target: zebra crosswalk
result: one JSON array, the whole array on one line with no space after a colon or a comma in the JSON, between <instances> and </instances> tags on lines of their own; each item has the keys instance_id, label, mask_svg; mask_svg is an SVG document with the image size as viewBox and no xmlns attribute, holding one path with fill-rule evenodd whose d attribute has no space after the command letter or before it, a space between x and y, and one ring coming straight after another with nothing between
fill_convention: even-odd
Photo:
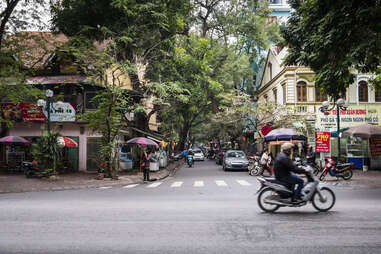
<instances>
[{"instance_id":1,"label":"zebra crosswalk","mask_svg":"<svg viewBox=\"0 0 381 254\"><path fill-rule=\"evenodd\" d=\"M177 181L166 184L169 188L180 188L186 186L190 187L191 186L195 188L201 188L212 185L219 187L240 186L246 187L248 186L252 186L252 183L249 182L245 180L239 179L233 181L227 182L223 180L218 179L220 180L209 181L208 180L206 184L204 180L196 180L192 182ZM146 188L156 188L162 185L165 182L159 181L155 182L154 182L147 184L142 184L136 183L127 185L120 187L123 189L130 189L135 188L140 186ZM103 186L105 187L100 187L97 189L104 190L105 190L113 188L113 186Z\"/></svg>"}]
</instances>

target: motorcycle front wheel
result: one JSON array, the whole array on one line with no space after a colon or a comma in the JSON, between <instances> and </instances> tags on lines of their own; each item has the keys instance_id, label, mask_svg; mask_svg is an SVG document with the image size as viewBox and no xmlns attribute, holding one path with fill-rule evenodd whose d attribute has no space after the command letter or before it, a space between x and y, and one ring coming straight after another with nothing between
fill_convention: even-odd
<instances>
[{"instance_id":1,"label":"motorcycle front wheel","mask_svg":"<svg viewBox=\"0 0 381 254\"><path fill-rule=\"evenodd\" d=\"M257 201L259 206L264 212L268 212L270 213L274 212L279 209L280 206L278 205L273 204L269 204L264 201L269 200L271 200L279 198L279 196L273 189L269 188L265 188L259 193Z\"/></svg>"},{"instance_id":2,"label":"motorcycle front wheel","mask_svg":"<svg viewBox=\"0 0 381 254\"><path fill-rule=\"evenodd\" d=\"M343 178L344 180L348 180L352 178L353 174L353 172L350 168L349 170L346 170L343 174Z\"/></svg>"},{"instance_id":3,"label":"motorcycle front wheel","mask_svg":"<svg viewBox=\"0 0 381 254\"><path fill-rule=\"evenodd\" d=\"M250 175L254 176L258 176L259 174L259 167L258 166L254 167L254 168L250 170Z\"/></svg>"},{"instance_id":4,"label":"motorcycle front wheel","mask_svg":"<svg viewBox=\"0 0 381 254\"><path fill-rule=\"evenodd\" d=\"M315 209L316 209L321 212L325 212L331 209L334 205L336 200L335 195L333 191L327 187L322 187L320 190L320 196L318 192L315 192L312 198L312 203Z\"/></svg>"}]
</instances>

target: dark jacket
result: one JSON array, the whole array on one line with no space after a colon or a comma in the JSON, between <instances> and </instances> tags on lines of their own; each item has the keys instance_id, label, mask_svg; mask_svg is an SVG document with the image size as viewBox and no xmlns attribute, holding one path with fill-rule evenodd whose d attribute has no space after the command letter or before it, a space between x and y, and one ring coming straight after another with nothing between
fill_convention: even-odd
<instances>
[{"instance_id":1,"label":"dark jacket","mask_svg":"<svg viewBox=\"0 0 381 254\"><path fill-rule=\"evenodd\" d=\"M305 170L294 165L294 164L290 158L284 153L282 151L276 158L274 164L274 170L275 178L277 179L281 179L283 178L291 175L291 172L300 173L305 173Z\"/></svg>"}]
</instances>

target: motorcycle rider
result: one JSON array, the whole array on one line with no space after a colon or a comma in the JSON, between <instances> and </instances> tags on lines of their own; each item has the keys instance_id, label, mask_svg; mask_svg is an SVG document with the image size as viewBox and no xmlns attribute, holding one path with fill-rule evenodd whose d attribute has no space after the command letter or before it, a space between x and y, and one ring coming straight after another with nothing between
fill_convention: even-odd
<instances>
[{"instance_id":1,"label":"motorcycle rider","mask_svg":"<svg viewBox=\"0 0 381 254\"><path fill-rule=\"evenodd\" d=\"M274 164L274 170L275 178L279 181L287 183L292 185L293 194L292 201L296 203L301 202L301 191L304 184L304 180L291 172L300 173L306 173L311 171L308 169L305 170L300 167L302 166L295 166L290 158L291 152L294 146L291 142L287 142L283 144L282 143L281 148L282 152L276 157ZM296 191L295 189L295 185L297 185Z\"/></svg>"}]
</instances>

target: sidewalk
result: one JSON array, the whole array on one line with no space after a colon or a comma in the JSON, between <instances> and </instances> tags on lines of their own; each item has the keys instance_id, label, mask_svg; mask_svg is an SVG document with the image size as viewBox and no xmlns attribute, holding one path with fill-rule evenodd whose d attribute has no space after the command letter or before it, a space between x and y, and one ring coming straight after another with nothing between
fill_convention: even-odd
<instances>
[{"instance_id":1,"label":"sidewalk","mask_svg":"<svg viewBox=\"0 0 381 254\"><path fill-rule=\"evenodd\" d=\"M143 183L143 177L142 173L137 173L119 172L118 175L119 176L118 180L105 179L103 180L97 180L97 173L78 172L74 173L59 175L59 179L55 181L51 181L47 178L27 178L21 173L16 174L4 173L0 173L0 193L13 193L22 192L45 191L52 191L76 189L95 188L110 186L125 185L136 183ZM178 168L182 165L183 161L176 161L169 164L167 167L156 172L150 172L150 179L155 180L160 180L174 174Z\"/></svg>"},{"instance_id":2,"label":"sidewalk","mask_svg":"<svg viewBox=\"0 0 381 254\"><path fill-rule=\"evenodd\" d=\"M326 182L333 185L338 186L348 187L352 189L361 189L365 188L370 189L381 188L381 171L377 170L378 171L373 171L375 170L364 172L360 170L354 170L352 179L346 181L341 178L337 179L336 177L332 177L328 175L326 177L325 182Z\"/></svg>"}]
</instances>

